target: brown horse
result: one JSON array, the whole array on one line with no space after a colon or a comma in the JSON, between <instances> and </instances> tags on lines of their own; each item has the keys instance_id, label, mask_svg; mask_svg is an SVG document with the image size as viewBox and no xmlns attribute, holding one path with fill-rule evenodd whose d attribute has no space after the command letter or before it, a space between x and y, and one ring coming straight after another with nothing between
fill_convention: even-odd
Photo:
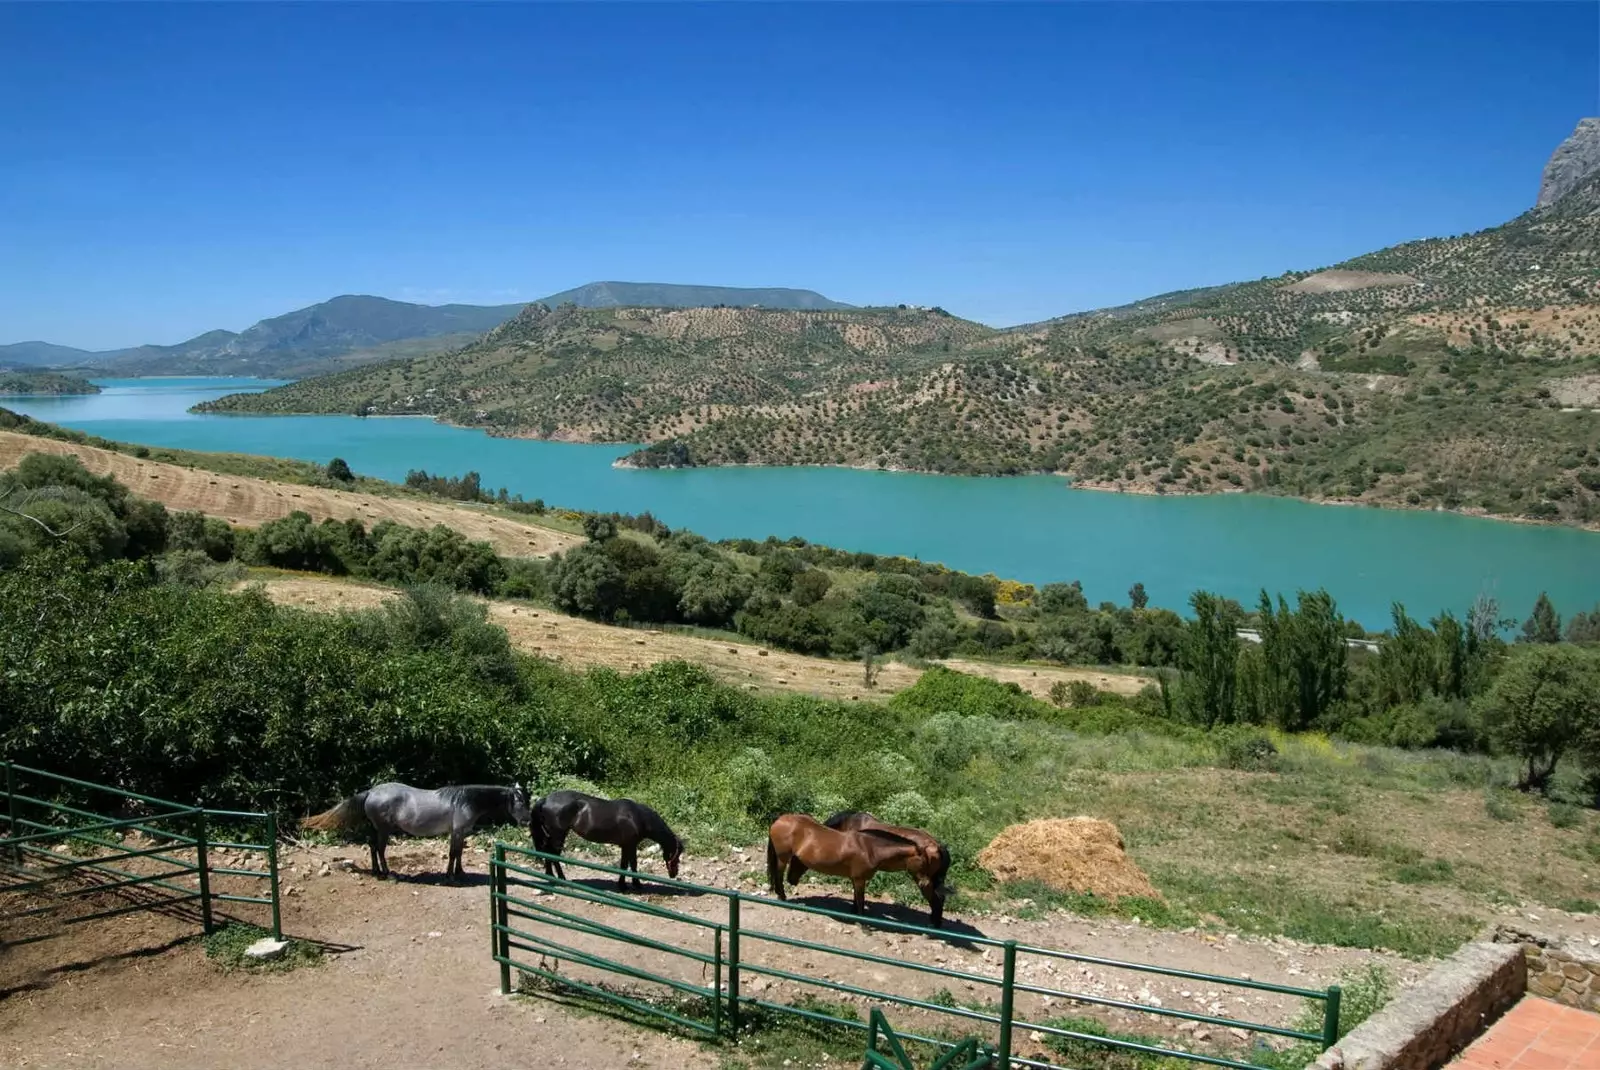
<instances>
[{"instance_id":1,"label":"brown horse","mask_svg":"<svg viewBox=\"0 0 1600 1070\"><path fill-rule=\"evenodd\" d=\"M931 926L941 927L945 892L942 882L950 863L948 850L923 832L914 838L890 827L866 827L846 831L828 827L808 815L790 813L779 816L769 828L768 855L769 887L781 899L787 899L783 885L786 868L792 886L807 869L850 879L854 889L852 909L856 914L864 912L866 883L877 871L904 871L913 877L931 908Z\"/></svg>"}]
</instances>

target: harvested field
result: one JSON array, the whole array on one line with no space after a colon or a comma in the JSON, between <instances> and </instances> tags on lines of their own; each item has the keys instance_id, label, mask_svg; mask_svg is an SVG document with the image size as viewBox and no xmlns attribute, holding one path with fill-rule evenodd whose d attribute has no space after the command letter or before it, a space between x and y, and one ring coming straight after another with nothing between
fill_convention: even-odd
<instances>
[{"instance_id":1,"label":"harvested field","mask_svg":"<svg viewBox=\"0 0 1600 1070\"><path fill-rule=\"evenodd\" d=\"M661 661L681 659L699 663L723 680L759 691L796 691L845 700L883 699L916 683L922 670L895 661L882 664L874 688L866 689L859 665L758 647L749 643L659 630L610 626L531 606L490 601L490 618L505 628L518 650L554 659L579 670L603 665L625 672L639 671ZM331 580L296 576L259 581L274 602L321 610L371 608L396 595L394 590ZM1083 669L1040 667L1036 669L952 659L942 663L958 671L1016 683L1042 699L1057 681L1086 680L1103 689L1134 694L1146 682L1140 677Z\"/></svg>"},{"instance_id":2,"label":"harvested field","mask_svg":"<svg viewBox=\"0 0 1600 1070\"><path fill-rule=\"evenodd\" d=\"M1110 900L1126 897L1160 898L1160 894L1126 853L1122 837L1114 824L1094 817L1037 820L1009 826L1000 832L978 856L978 865L1001 881L1037 881L1060 891L1090 893Z\"/></svg>"},{"instance_id":3,"label":"harvested field","mask_svg":"<svg viewBox=\"0 0 1600 1070\"><path fill-rule=\"evenodd\" d=\"M442 523L470 539L489 542L501 556L542 557L583 541L580 537L466 507L284 483L244 476L234 476L142 459L83 445L0 431L0 469L14 467L26 454L36 452L76 456L94 474L112 476L141 496L159 501L171 510L196 510L240 526L256 526L301 510L315 519L357 519L370 526L384 519L423 529Z\"/></svg>"},{"instance_id":4,"label":"harvested field","mask_svg":"<svg viewBox=\"0 0 1600 1070\"><path fill-rule=\"evenodd\" d=\"M1312 274L1284 288L1289 292L1308 293L1332 293L1379 287L1420 286L1418 279L1402 274L1344 270L1329 270Z\"/></svg>"}]
</instances>

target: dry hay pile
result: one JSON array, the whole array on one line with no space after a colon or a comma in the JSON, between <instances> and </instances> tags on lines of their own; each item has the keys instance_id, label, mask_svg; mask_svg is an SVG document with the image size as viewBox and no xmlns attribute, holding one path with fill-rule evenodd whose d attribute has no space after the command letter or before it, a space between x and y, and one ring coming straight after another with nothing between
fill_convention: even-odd
<instances>
[{"instance_id":1,"label":"dry hay pile","mask_svg":"<svg viewBox=\"0 0 1600 1070\"><path fill-rule=\"evenodd\" d=\"M1092 894L1109 899L1128 897L1162 898L1146 876L1128 857L1119 830L1108 821L1086 817L1037 820L1006 827L978 854L978 865L1000 881L1037 881L1057 890Z\"/></svg>"}]
</instances>

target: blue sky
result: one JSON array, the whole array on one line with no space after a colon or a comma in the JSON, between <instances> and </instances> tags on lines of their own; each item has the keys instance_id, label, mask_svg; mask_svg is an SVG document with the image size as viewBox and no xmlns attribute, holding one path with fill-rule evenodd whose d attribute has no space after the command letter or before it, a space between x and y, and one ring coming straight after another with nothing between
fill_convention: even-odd
<instances>
[{"instance_id":1,"label":"blue sky","mask_svg":"<svg viewBox=\"0 0 1600 1070\"><path fill-rule=\"evenodd\" d=\"M1314 267L1405 239L1494 226L1531 205L1545 158L1583 115L1600 114L1600 9L1593 3L949 5L474 5L0 5L0 341L40 339L88 347L173 342L351 292L430 302L516 302L596 279L804 286L852 303L924 302L997 325L1022 322L1181 288Z\"/></svg>"}]
</instances>

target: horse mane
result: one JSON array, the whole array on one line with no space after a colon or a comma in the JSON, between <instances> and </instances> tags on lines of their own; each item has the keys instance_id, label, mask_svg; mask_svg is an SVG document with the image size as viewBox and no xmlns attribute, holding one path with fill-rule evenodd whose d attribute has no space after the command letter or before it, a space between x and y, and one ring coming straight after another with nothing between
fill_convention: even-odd
<instances>
[{"instance_id":1,"label":"horse mane","mask_svg":"<svg viewBox=\"0 0 1600 1070\"><path fill-rule=\"evenodd\" d=\"M872 814L862 811L853 811L847 810L834 813L822 823L827 827L837 830L849 819L856 816L864 816L875 821Z\"/></svg>"},{"instance_id":2,"label":"horse mane","mask_svg":"<svg viewBox=\"0 0 1600 1070\"><path fill-rule=\"evenodd\" d=\"M676 853L681 853L682 841L659 814L653 808L633 800L625 800L637 808L642 817L645 836L659 844L663 850L663 856L670 858Z\"/></svg>"},{"instance_id":3,"label":"horse mane","mask_svg":"<svg viewBox=\"0 0 1600 1070\"><path fill-rule=\"evenodd\" d=\"M437 794L446 801L452 803L480 803L487 801L497 805L503 803L508 807L511 805L514 789L506 786L496 785L470 784L472 785L452 785L437 789Z\"/></svg>"},{"instance_id":4,"label":"horse mane","mask_svg":"<svg viewBox=\"0 0 1600 1070\"><path fill-rule=\"evenodd\" d=\"M879 828L857 830L857 834L870 836L891 842L908 845L914 847L921 847L916 841L908 837Z\"/></svg>"}]
</instances>

